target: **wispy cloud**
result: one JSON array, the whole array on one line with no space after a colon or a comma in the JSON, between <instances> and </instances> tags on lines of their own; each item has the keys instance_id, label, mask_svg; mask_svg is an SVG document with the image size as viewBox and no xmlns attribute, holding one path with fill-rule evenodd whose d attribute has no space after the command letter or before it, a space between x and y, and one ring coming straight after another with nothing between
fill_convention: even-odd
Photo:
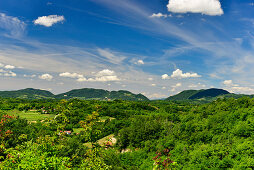
<instances>
[{"instance_id":1,"label":"wispy cloud","mask_svg":"<svg viewBox=\"0 0 254 170\"><path fill-rule=\"evenodd\" d=\"M25 23L18 18L17 17L9 16L4 13L0 13L0 29L4 30L4 32L3 34L8 37L17 38L21 37L25 33L26 25Z\"/></svg>"}]
</instances>

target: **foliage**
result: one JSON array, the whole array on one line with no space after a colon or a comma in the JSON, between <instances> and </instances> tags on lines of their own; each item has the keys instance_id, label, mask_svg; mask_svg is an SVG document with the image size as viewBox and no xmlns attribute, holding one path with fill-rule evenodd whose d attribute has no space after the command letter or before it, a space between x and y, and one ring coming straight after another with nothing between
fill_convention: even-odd
<instances>
[{"instance_id":1,"label":"foliage","mask_svg":"<svg viewBox=\"0 0 254 170\"><path fill-rule=\"evenodd\" d=\"M13 99L0 99L0 146L0 169L77 169L201 169L254 169L254 99L244 97L239 99L229 98L218 99L210 103L202 104L185 101L181 102L167 101L124 101L120 100L110 101L84 100L77 99L63 100L35 100ZM32 111L40 116L45 114L41 112L42 107L54 116L39 121L33 122L26 120L24 115ZM114 137L118 142L105 147L105 139Z\"/></svg>"}]
</instances>

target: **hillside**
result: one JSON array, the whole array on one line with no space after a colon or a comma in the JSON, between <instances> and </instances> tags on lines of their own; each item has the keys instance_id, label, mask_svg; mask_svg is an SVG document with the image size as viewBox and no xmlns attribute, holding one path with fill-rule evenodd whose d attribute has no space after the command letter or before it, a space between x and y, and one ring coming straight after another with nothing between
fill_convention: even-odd
<instances>
[{"instance_id":1,"label":"hillside","mask_svg":"<svg viewBox=\"0 0 254 170\"><path fill-rule=\"evenodd\" d=\"M68 99L73 98L77 98L89 100L111 100L118 99L136 101L144 101L149 100L148 98L141 94L134 94L128 91L121 90L119 91L109 91L101 89L83 88L85 89L78 89L72 90L68 92L57 95L54 97L59 98Z\"/></svg>"},{"instance_id":2,"label":"hillside","mask_svg":"<svg viewBox=\"0 0 254 170\"><path fill-rule=\"evenodd\" d=\"M171 96L165 100L187 100L200 99L204 98L204 99L217 97L220 96L231 94L227 91L222 89L217 89L213 88L211 89L194 90L186 90L176 95L172 96Z\"/></svg>"},{"instance_id":3,"label":"hillside","mask_svg":"<svg viewBox=\"0 0 254 170\"><path fill-rule=\"evenodd\" d=\"M29 88L25 88L27 89L23 89L14 91L0 91L0 97L7 98L13 98L30 99L41 99L50 98L54 98L54 94L48 91L44 90Z\"/></svg>"},{"instance_id":4,"label":"hillside","mask_svg":"<svg viewBox=\"0 0 254 170\"><path fill-rule=\"evenodd\" d=\"M0 97L5 98L10 98L31 99L66 99L77 98L87 100L113 100L117 99L135 101L145 101L149 100L147 97L141 94L134 94L128 91L121 90L119 91L109 91L101 89L94 89L90 88L78 89L72 90L68 92L56 95L48 91L44 90L35 89L31 88L27 88L27 89L18 90L14 91L0 91Z\"/></svg>"}]
</instances>

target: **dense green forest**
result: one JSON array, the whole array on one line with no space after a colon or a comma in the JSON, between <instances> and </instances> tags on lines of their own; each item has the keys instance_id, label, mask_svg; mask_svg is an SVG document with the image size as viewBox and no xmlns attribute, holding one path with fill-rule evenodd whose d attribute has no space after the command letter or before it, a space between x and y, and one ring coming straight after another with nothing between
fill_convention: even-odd
<instances>
[{"instance_id":1,"label":"dense green forest","mask_svg":"<svg viewBox=\"0 0 254 170\"><path fill-rule=\"evenodd\" d=\"M173 101L125 101L121 100L107 101L72 99L46 99L36 100L0 98L0 169L126 169L227 169L254 169L254 99L244 97L239 99L229 98L219 99L207 104Z\"/></svg>"},{"instance_id":2,"label":"dense green forest","mask_svg":"<svg viewBox=\"0 0 254 170\"><path fill-rule=\"evenodd\" d=\"M31 88L26 88L28 89L24 89L12 91L0 91L0 97L5 98L10 98L31 99L70 99L75 98L89 100L112 100L119 99L123 100L140 101L144 101L149 100L148 98L141 94L134 94L128 91L123 90L115 91L111 91L100 89L87 88L79 89L72 90L65 93L63 93L56 95L46 90L35 89Z\"/></svg>"}]
</instances>

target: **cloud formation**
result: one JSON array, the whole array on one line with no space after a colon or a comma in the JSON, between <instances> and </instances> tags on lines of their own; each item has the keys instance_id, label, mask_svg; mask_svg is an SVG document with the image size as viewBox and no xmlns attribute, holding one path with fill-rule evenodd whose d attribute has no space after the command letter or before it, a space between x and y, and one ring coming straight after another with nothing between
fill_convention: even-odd
<instances>
[{"instance_id":1,"label":"cloud formation","mask_svg":"<svg viewBox=\"0 0 254 170\"><path fill-rule=\"evenodd\" d=\"M154 18L161 18L162 17L167 18L169 16L167 14L157 13L158 14L154 13L149 17Z\"/></svg>"},{"instance_id":2,"label":"cloud formation","mask_svg":"<svg viewBox=\"0 0 254 170\"><path fill-rule=\"evenodd\" d=\"M3 68L8 69L14 69L16 67L12 65L7 65Z\"/></svg>"},{"instance_id":3,"label":"cloud formation","mask_svg":"<svg viewBox=\"0 0 254 170\"><path fill-rule=\"evenodd\" d=\"M8 32L4 34L7 36L12 37L19 37L23 35L25 31L26 27L26 24L22 21L17 18L18 17L9 16L3 13L0 13L0 28L5 30Z\"/></svg>"},{"instance_id":4,"label":"cloud formation","mask_svg":"<svg viewBox=\"0 0 254 170\"><path fill-rule=\"evenodd\" d=\"M102 82L113 81L117 81L121 80L116 76L114 71L107 69L103 69L105 70L100 71L96 74L95 78L90 78L86 81L93 81Z\"/></svg>"},{"instance_id":5,"label":"cloud formation","mask_svg":"<svg viewBox=\"0 0 254 170\"><path fill-rule=\"evenodd\" d=\"M169 0L168 5L167 4L168 11L176 13L189 13L187 12L194 13L199 13L212 16L221 15L224 13L221 7L221 4L219 0Z\"/></svg>"},{"instance_id":6,"label":"cloud formation","mask_svg":"<svg viewBox=\"0 0 254 170\"><path fill-rule=\"evenodd\" d=\"M16 73L15 73L11 71L0 69L0 76L11 77L16 77Z\"/></svg>"},{"instance_id":7,"label":"cloud formation","mask_svg":"<svg viewBox=\"0 0 254 170\"><path fill-rule=\"evenodd\" d=\"M144 65L145 64L143 60L139 59L141 60L139 60L136 62L135 63L135 64L140 65Z\"/></svg>"},{"instance_id":8,"label":"cloud formation","mask_svg":"<svg viewBox=\"0 0 254 170\"><path fill-rule=\"evenodd\" d=\"M172 75L170 76L167 74L165 74L161 76L163 80L173 78L179 79L186 78L197 78L202 77L196 73L192 73L186 72L188 73L183 73L183 71L179 69L175 69L177 70L173 71Z\"/></svg>"},{"instance_id":9,"label":"cloud formation","mask_svg":"<svg viewBox=\"0 0 254 170\"><path fill-rule=\"evenodd\" d=\"M55 24L59 22L63 22L65 20L64 16L52 15L48 15L50 16L46 16L38 17L35 21L34 19L34 24L37 25L41 25L46 27L50 27Z\"/></svg>"},{"instance_id":10,"label":"cloud formation","mask_svg":"<svg viewBox=\"0 0 254 170\"><path fill-rule=\"evenodd\" d=\"M65 73L60 73L59 76L61 77L74 78L81 78L85 77L81 74L76 73L64 72Z\"/></svg>"},{"instance_id":11,"label":"cloud formation","mask_svg":"<svg viewBox=\"0 0 254 170\"><path fill-rule=\"evenodd\" d=\"M196 73L192 73L186 72L188 73L183 73L183 71L179 69L176 70L172 73L171 78L176 78L180 79L185 78L195 78L202 77Z\"/></svg>"},{"instance_id":12,"label":"cloud formation","mask_svg":"<svg viewBox=\"0 0 254 170\"><path fill-rule=\"evenodd\" d=\"M43 75L39 76L40 79L50 81L53 79L53 76L49 74L41 74Z\"/></svg>"}]
</instances>

